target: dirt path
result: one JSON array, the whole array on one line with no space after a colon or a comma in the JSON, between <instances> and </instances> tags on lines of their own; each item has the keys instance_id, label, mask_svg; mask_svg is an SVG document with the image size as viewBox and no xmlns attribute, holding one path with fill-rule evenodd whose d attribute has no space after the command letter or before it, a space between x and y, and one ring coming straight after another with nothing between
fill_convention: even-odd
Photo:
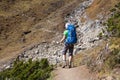
<instances>
[{"instance_id":1,"label":"dirt path","mask_svg":"<svg viewBox=\"0 0 120 80\"><path fill-rule=\"evenodd\" d=\"M95 75L88 72L90 71L84 66L79 66L81 67L77 67L69 69L57 68L54 73L55 73L55 77L54 80L96 80L95 77Z\"/></svg>"}]
</instances>

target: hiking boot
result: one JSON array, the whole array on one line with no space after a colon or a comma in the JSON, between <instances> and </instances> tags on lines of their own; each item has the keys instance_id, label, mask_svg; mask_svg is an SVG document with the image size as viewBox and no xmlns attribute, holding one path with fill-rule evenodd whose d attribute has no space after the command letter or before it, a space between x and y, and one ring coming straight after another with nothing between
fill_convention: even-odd
<instances>
[{"instance_id":1,"label":"hiking boot","mask_svg":"<svg viewBox=\"0 0 120 80\"><path fill-rule=\"evenodd\" d=\"M68 68L71 68L72 66L71 67L72 63L71 61L68 66Z\"/></svg>"},{"instance_id":2,"label":"hiking boot","mask_svg":"<svg viewBox=\"0 0 120 80\"><path fill-rule=\"evenodd\" d=\"M67 65L62 65L62 68L65 68L66 66Z\"/></svg>"},{"instance_id":3,"label":"hiking boot","mask_svg":"<svg viewBox=\"0 0 120 80\"><path fill-rule=\"evenodd\" d=\"M71 65L69 65L68 68L71 68Z\"/></svg>"},{"instance_id":4,"label":"hiking boot","mask_svg":"<svg viewBox=\"0 0 120 80\"><path fill-rule=\"evenodd\" d=\"M66 63L67 62L63 62L62 68L65 68L67 66Z\"/></svg>"}]
</instances>

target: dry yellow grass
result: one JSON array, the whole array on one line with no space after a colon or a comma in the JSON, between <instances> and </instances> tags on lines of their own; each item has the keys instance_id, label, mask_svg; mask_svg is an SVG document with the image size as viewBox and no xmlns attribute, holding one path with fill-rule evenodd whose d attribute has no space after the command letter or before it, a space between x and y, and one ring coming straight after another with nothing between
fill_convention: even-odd
<instances>
[{"instance_id":1,"label":"dry yellow grass","mask_svg":"<svg viewBox=\"0 0 120 80\"><path fill-rule=\"evenodd\" d=\"M119 0L94 0L93 4L86 10L87 12L87 13L91 19L95 19L99 17L96 17L99 15L97 14L101 14L105 16L104 17L109 14L110 9L111 9L119 2L120 2Z\"/></svg>"},{"instance_id":2,"label":"dry yellow grass","mask_svg":"<svg viewBox=\"0 0 120 80\"><path fill-rule=\"evenodd\" d=\"M74 58L74 62L75 66L79 66L80 64L81 62L82 64L83 59L87 57L90 57L88 58L92 57L92 59L95 59L98 55L99 52L104 49L106 45L106 41L102 41L101 44L95 47L84 51L79 53L80 54L75 55Z\"/></svg>"},{"instance_id":3,"label":"dry yellow grass","mask_svg":"<svg viewBox=\"0 0 120 80\"><path fill-rule=\"evenodd\" d=\"M120 41L120 38L112 38L110 43L110 47L109 47L111 50L116 49L120 49L120 43L119 45Z\"/></svg>"}]
</instances>

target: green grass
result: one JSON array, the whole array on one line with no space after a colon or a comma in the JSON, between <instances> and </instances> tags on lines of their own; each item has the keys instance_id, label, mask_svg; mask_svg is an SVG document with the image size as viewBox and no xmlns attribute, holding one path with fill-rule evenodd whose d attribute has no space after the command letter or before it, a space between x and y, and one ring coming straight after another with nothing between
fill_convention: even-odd
<instances>
[{"instance_id":1,"label":"green grass","mask_svg":"<svg viewBox=\"0 0 120 80\"><path fill-rule=\"evenodd\" d=\"M47 59L43 59L40 61L32 61L31 58L28 62L20 61L15 61L14 64L13 68L5 70L1 72L0 73L0 80L7 80L5 79L14 80L48 80L46 79L50 77L51 70L52 72L53 67L49 65L49 63Z\"/></svg>"}]
</instances>

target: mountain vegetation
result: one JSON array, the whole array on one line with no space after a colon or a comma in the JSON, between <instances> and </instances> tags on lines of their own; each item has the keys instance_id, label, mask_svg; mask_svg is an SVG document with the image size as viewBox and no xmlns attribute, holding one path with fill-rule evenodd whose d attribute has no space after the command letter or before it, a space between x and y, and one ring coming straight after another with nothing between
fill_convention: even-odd
<instances>
[{"instance_id":1,"label":"mountain vegetation","mask_svg":"<svg viewBox=\"0 0 120 80\"><path fill-rule=\"evenodd\" d=\"M114 7L111 11L113 14L111 18L109 19L107 25L110 27L107 28L108 32L110 32L111 35L117 37L119 37L120 39L120 4L119 2L116 6L115 4L115 9Z\"/></svg>"},{"instance_id":2,"label":"mountain vegetation","mask_svg":"<svg viewBox=\"0 0 120 80\"><path fill-rule=\"evenodd\" d=\"M50 77L50 73L53 69L54 68L50 65L49 64L48 60L46 59L42 59L39 61L40 60L36 61L32 61L32 59L28 59L30 60L28 62L22 61L15 61L13 66L11 67L13 68L9 68L1 72L0 73L0 80L9 80L7 79L12 80L45 80Z\"/></svg>"},{"instance_id":3,"label":"mountain vegetation","mask_svg":"<svg viewBox=\"0 0 120 80\"><path fill-rule=\"evenodd\" d=\"M111 16L110 15L106 22L103 23L103 25L107 25L107 28L106 29L108 33L107 32L107 36L102 34L104 34L104 32L99 34L99 37L103 38L103 42L98 46L97 47L93 47L92 49L84 51L85 52L81 52L81 53L76 55L74 59L74 64L78 66L79 65L87 65L89 69L93 72L97 72L99 77L100 77L100 80L105 79L106 76L110 76L114 77L115 80L119 80L120 79L119 75L120 61L120 43L119 45L120 41L120 3L117 4L110 10ZM94 7L93 5L92 7ZM107 80L109 80L108 78Z\"/></svg>"},{"instance_id":4,"label":"mountain vegetation","mask_svg":"<svg viewBox=\"0 0 120 80\"><path fill-rule=\"evenodd\" d=\"M120 66L120 43L119 45L120 41L120 1L119 3L115 5L115 6L111 11L113 15L112 14L111 18L108 19L107 25L108 25L107 29L111 37L110 36L111 41L110 42L111 50L110 54L106 59L105 64L107 67L107 69L113 69L119 66Z\"/></svg>"},{"instance_id":5,"label":"mountain vegetation","mask_svg":"<svg viewBox=\"0 0 120 80\"><path fill-rule=\"evenodd\" d=\"M35 45L35 43L50 43L58 34L55 33L60 32L63 30L64 23L64 19L67 14L76 7L78 6L78 4L83 0L50 0L46 1L44 0L1 0L0 3L0 56L0 64L1 64L8 61L14 57L18 56L19 53L23 50L30 45ZM90 19L95 19L95 20L100 18L104 20L107 15L111 14L110 18L105 22L107 33L108 31L107 37L103 35L105 33L103 32L102 32L98 35L103 42L101 42L98 46L94 47L94 46L89 49L84 51L79 54L76 54L74 58L74 65L77 66L83 65L87 65L89 69L93 72L97 72L100 77L106 75L111 75L120 79L119 74L116 72L120 70L120 16L120 2L118 3L119 0L95 0L91 6L86 8L86 13ZM33 61L30 58L28 62L16 60L13 65L9 68L0 72L0 80L47 80L50 76L51 71L53 70L53 66L50 65L48 60L47 59L43 59L35 61ZM39 50L36 52L34 49L33 53L39 54ZM45 49L49 50L50 46L47 45ZM116 4L115 6L113 5ZM108 10L111 9L110 11ZM100 16L99 18L97 17ZM40 48L43 49L45 48Z\"/></svg>"}]
</instances>

